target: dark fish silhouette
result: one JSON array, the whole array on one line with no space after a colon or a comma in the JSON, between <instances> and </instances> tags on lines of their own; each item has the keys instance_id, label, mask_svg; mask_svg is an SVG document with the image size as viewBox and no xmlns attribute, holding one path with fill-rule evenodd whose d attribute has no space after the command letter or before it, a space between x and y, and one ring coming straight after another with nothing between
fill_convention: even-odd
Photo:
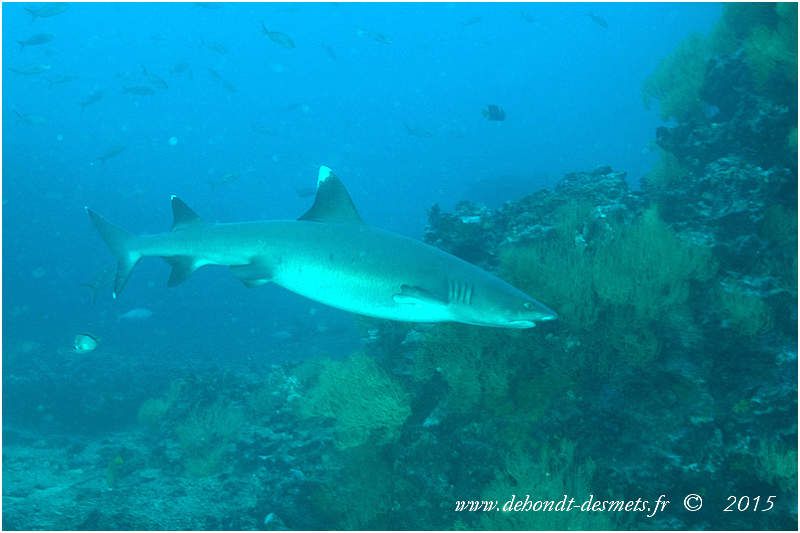
<instances>
[{"instance_id":1,"label":"dark fish silhouette","mask_svg":"<svg viewBox=\"0 0 800 533\"><path fill-rule=\"evenodd\" d=\"M148 71L144 65L141 66L143 76L146 78L148 83L154 87L159 89L164 90L168 89L168 85L164 79L155 74Z\"/></svg>"},{"instance_id":2,"label":"dark fish silhouette","mask_svg":"<svg viewBox=\"0 0 800 533\"><path fill-rule=\"evenodd\" d=\"M95 161L99 161L105 165L106 161L117 156L123 152L127 148L123 145L115 145L108 149L95 159Z\"/></svg>"},{"instance_id":3,"label":"dark fish silhouette","mask_svg":"<svg viewBox=\"0 0 800 533\"><path fill-rule=\"evenodd\" d=\"M115 276L115 265L112 264L107 266L97 273L95 275L91 281L82 283L79 285L90 290L90 302L95 305L98 293L101 289L113 287Z\"/></svg>"},{"instance_id":4,"label":"dark fish silhouette","mask_svg":"<svg viewBox=\"0 0 800 533\"><path fill-rule=\"evenodd\" d=\"M60 74L62 75L57 75L49 78L48 81L51 87L58 85L65 84L79 79L78 75L68 74Z\"/></svg>"},{"instance_id":5,"label":"dark fish silhouette","mask_svg":"<svg viewBox=\"0 0 800 533\"><path fill-rule=\"evenodd\" d=\"M20 49L23 49L27 46L36 46L48 43L52 41L54 37L54 34L44 33L36 34L24 40L17 41L20 46Z\"/></svg>"},{"instance_id":6,"label":"dark fish silhouette","mask_svg":"<svg viewBox=\"0 0 800 533\"><path fill-rule=\"evenodd\" d=\"M180 62L173 65L170 69L170 75L181 75L186 73L190 73L190 65L186 62Z\"/></svg>"},{"instance_id":7,"label":"dark fish silhouette","mask_svg":"<svg viewBox=\"0 0 800 533\"><path fill-rule=\"evenodd\" d=\"M41 74L48 71L52 68L50 64L39 64L35 65L31 65L22 67L9 67L9 70L18 74L25 75L36 75Z\"/></svg>"},{"instance_id":8,"label":"dark fish silhouette","mask_svg":"<svg viewBox=\"0 0 800 533\"><path fill-rule=\"evenodd\" d=\"M489 104L483 111L482 109L482 114L487 120L492 121L504 121L506 117L506 114L502 107L494 104Z\"/></svg>"},{"instance_id":9,"label":"dark fish silhouette","mask_svg":"<svg viewBox=\"0 0 800 533\"><path fill-rule=\"evenodd\" d=\"M42 125L47 123L47 119L40 115L29 113L25 113L20 111L14 108L13 110L19 121L26 124L35 126Z\"/></svg>"},{"instance_id":10,"label":"dark fish silhouette","mask_svg":"<svg viewBox=\"0 0 800 533\"><path fill-rule=\"evenodd\" d=\"M379 32L375 32L368 30L358 29L356 34L360 37L366 37L372 40L381 44L389 45L392 43L391 39L387 36Z\"/></svg>"},{"instance_id":11,"label":"dark fish silhouette","mask_svg":"<svg viewBox=\"0 0 800 533\"><path fill-rule=\"evenodd\" d=\"M201 44L206 48L218 54L223 55L228 54L228 48L223 44L219 42L206 42L203 40L201 40Z\"/></svg>"},{"instance_id":12,"label":"dark fish silhouette","mask_svg":"<svg viewBox=\"0 0 800 533\"><path fill-rule=\"evenodd\" d=\"M236 86L231 82L225 79L219 72L214 69L209 67L208 71L213 80L221 84L226 91L233 93L237 92Z\"/></svg>"},{"instance_id":13,"label":"dark fish silhouette","mask_svg":"<svg viewBox=\"0 0 800 533\"><path fill-rule=\"evenodd\" d=\"M143 85L138 85L134 86L123 87L123 94L130 94L140 96L147 96L155 94L155 91L152 87Z\"/></svg>"},{"instance_id":14,"label":"dark fish silhouette","mask_svg":"<svg viewBox=\"0 0 800 533\"><path fill-rule=\"evenodd\" d=\"M329 58L334 61L337 61L337 57L334 50L330 45L326 44L322 44L322 46Z\"/></svg>"},{"instance_id":15,"label":"dark fish silhouette","mask_svg":"<svg viewBox=\"0 0 800 533\"><path fill-rule=\"evenodd\" d=\"M282 32L276 31L272 31L268 30L263 22L261 24L263 33L267 37L273 42L285 48L290 49L296 48L294 42L290 36Z\"/></svg>"},{"instance_id":16,"label":"dark fish silhouette","mask_svg":"<svg viewBox=\"0 0 800 533\"><path fill-rule=\"evenodd\" d=\"M404 127L408 135L415 137L422 138L429 138L433 137L433 133L429 130L418 126L412 126L405 122L404 123Z\"/></svg>"},{"instance_id":17,"label":"dark fish silhouette","mask_svg":"<svg viewBox=\"0 0 800 533\"><path fill-rule=\"evenodd\" d=\"M81 107L81 110L83 110L90 105L98 102L102 99L104 95L103 91L99 90L95 90L82 100L79 103Z\"/></svg>"},{"instance_id":18,"label":"dark fish silhouette","mask_svg":"<svg viewBox=\"0 0 800 533\"><path fill-rule=\"evenodd\" d=\"M227 172L220 177L212 180L208 180L209 185L211 185L213 189L217 189L218 187L232 184L238 181L241 176L240 172Z\"/></svg>"},{"instance_id":19,"label":"dark fish silhouette","mask_svg":"<svg viewBox=\"0 0 800 533\"><path fill-rule=\"evenodd\" d=\"M37 4L38 7L34 8L24 8L32 17L32 22L38 18L48 18L62 13L68 10L69 6L68 3L55 2L53 3L47 3Z\"/></svg>"},{"instance_id":20,"label":"dark fish silhouette","mask_svg":"<svg viewBox=\"0 0 800 533\"><path fill-rule=\"evenodd\" d=\"M596 24L604 29L608 29L608 24L606 20L592 12L587 12L586 15Z\"/></svg>"}]
</instances>

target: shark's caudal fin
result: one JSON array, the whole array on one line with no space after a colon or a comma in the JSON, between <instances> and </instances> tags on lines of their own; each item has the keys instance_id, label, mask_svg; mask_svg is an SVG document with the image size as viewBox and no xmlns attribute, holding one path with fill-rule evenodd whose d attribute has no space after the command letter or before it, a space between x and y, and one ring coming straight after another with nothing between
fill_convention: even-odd
<instances>
[{"instance_id":1,"label":"shark's caudal fin","mask_svg":"<svg viewBox=\"0 0 800 533\"><path fill-rule=\"evenodd\" d=\"M117 259L117 269L114 287L113 297L115 298L120 294L126 283L133 269L141 258L141 254L131 247L135 235L113 224L97 213L86 207L86 210L92 222L99 233Z\"/></svg>"}]
</instances>

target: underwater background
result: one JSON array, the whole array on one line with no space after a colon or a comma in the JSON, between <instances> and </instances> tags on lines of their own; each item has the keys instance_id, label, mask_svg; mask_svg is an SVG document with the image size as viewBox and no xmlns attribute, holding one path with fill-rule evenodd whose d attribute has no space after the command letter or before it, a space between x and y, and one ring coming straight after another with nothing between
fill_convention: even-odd
<instances>
[{"instance_id":1,"label":"underwater background","mask_svg":"<svg viewBox=\"0 0 800 533\"><path fill-rule=\"evenodd\" d=\"M3 524L11 529L797 529L797 4L69 4L3 3L3 346ZM171 223L169 194L177 194L208 221L293 219L309 208L320 164L334 168L368 223L430 243L495 273L558 311L559 320L523 330L387 322L336 311L271 285L249 290L222 268L201 269L181 286L167 290L168 264L143 260L119 299L111 299L115 261L86 218L87 205L134 233L166 232ZM647 510L496 511L512 499L648 501ZM686 511L684 496L702 495L702 510ZM661 495L670 505L652 513Z\"/></svg>"}]
</instances>

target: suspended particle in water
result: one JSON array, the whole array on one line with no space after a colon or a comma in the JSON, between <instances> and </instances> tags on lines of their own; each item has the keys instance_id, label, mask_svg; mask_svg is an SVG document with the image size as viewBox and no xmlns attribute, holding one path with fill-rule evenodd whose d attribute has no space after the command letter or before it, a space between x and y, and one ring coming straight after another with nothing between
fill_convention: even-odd
<instances>
[{"instance_id":1,"label":"suspended particle in water","mask_svg":"<svg viewBox=\"0 0 800 533\"><path fill-rule=\"evenodd\" d=\"M169 138L168 143L171 146L176 146L178 142L178 141L177 137L173 136Z\"/></svg>"}]
</instances>

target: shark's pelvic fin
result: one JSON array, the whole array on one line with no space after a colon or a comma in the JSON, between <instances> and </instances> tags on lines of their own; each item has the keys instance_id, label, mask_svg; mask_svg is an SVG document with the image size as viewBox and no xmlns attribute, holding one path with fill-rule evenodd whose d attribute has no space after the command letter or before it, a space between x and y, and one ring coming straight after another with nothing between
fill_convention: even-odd
<instances>
[{"instance_id":1,"label":"shark's pelvic fin","mask_svg":"<svg viewBox=\"0 0 800 533\"><path fill-rule=\"evenodd\" d=\"M322 222L357 223L361 224L363 222L347 190L341 182L327 166L321 166L319 171L315 201L311 208L297 220Z\"/></svg>"},{"instance_id":2,"label":"shark's pelvic fin","mask_svg":"<svg viewBox=\"0 0 800 533\"><path fill-rule=\"evenodd\" d=\"M172 257L163 257L172 267L171 273L167 283L167 287L174 287L184 282L200 265L198 265L194 258L187 256L176 256Z\"/></svg>"},{"instance_id":3,"label":"shark's pelvic fin","mask_svg":"<svg viewBox=\"0 0 800 533\"><path fill-rule=\"evenodd\" d=\"M174 231L188 225L202 223L201 218L188 205L175 195L170 196L173 213L173 221L172 230Z\"/></svg>"},{"instance_id":4,"label":"shark's pelvic fin","mask_svg":"<svg viewBox=\"0 0 800 533\"><path fill-rule=\"evenodd\" d=\"M249 288L257 287L268 283L272 280L273 274L268 266L258 261L255 261L248 264L242 265L235 265L230 267L231 272L245 284Z\"/></svg>"},{"instance_id":5,"label":"shark's pelvic fin","mask_svg":"<svg viewBox=\"0 0 800 533\"><path fill-rule=\"evenodd\" d=\"M126 283L133 269L141 258L141 254L132 248L132 244L134 239L134 235L110 222L103 217L87 207L86 210L92 222L110 249L117 259L117 268L113 296L115 298L120 294Z\"/></svg>"}]
</instances>

